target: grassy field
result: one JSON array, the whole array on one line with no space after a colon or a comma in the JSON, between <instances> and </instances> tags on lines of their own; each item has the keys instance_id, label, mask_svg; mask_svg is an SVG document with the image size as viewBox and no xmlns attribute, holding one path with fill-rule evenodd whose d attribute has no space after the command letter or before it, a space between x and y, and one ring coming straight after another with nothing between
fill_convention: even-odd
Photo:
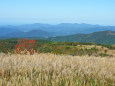
<instances>
[{"instance_id":1,"label":"grassy field","mask_svg":"<svg viewBox=\"0 0 115 86\"><path fill-rule=\"evenodd\" d=\"M104 57L97 57L81 56L83 57L77 56L63 55L45 54L24 55L16 54L8 54L0 53L0 86L115 86L115 59L114 57L110 58Z\"/></svg>"}]
</instances>

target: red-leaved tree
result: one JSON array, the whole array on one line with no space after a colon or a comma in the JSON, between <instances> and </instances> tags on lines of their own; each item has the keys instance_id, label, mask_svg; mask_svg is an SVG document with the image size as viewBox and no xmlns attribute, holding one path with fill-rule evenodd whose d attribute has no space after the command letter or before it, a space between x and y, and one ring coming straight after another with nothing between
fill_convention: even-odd
<instances>
[{"instance_id":1,"label":"red-leaved tree","mask_svg":"<svg viewBox=\"0 0 115 86\"><path fill-rule=\"evenodd\" d=\"M18 39L18 42L15 46L15 52L17 53L21 53L23 50L25 53L25 55L28 51L31 55L34 54L35 50L35 46L36 48L35 43L36 40L24 39L20 40L22 39Z\"/></svg>"}]
</instances>

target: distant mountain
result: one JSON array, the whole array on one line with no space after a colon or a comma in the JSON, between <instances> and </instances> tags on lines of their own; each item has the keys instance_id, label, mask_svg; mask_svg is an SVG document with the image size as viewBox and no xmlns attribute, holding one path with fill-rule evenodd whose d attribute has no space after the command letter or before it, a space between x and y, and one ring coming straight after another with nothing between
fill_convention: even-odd
<instances>
[{"instance_id":1,"label":"distant mountain","mask_svg":"<svg viewBox=\"0 0 115 86\"><path fill-rule=\"evenodd\" d=\"M88 34L79 34L67 36L63 36L51 37L47 39L51 41L65 42L63 41L76 42L93 42L103 44L115 44L115 31L99 31L101 32L96 32Z\"/></svg>"},{"instance_id":2,"label":"distant mountain","mask_svg":"<svg viewBox=\"0 0 115 86\"><path fill-rule=\"evenodd\" d=\"M11 33L18 31L20 30L9 28L0 28L0 36L1 36Z\"/></svg>"},{"instance_id":3,"label":"distant mountain","mask_svg":"<svg viewBox=\"0 0 115 86\"><path fill-rule=\"evenodd\" d=\"M0 36L0 39L16 38L22 38L37 39L46 39L52 41L65 42L63 41L76 42L93 42L101 44L115 44L115 31L103 31L95 32L87 34L77 34L73 35L61 36L56 36L54 35L55 33L43 31L44 30L30 30L32 31L25 32L21 31L17 31L15 32L9 33L5 35Z\"/></svg>"},{"instance_id":4,"label":"distant mountain","mask_svg":"<svg viewBox=\"0 0 115 86\"><path fill-rule=\"evenodd\" d=\"M35 38L33 37L38 38L46 38L50 36L50 33L40 30L34 30L26 32L19 31L7 34L0 37L1 39L4 38Z\"/></svg>"},{"instance_id":5,"label":"distant mountain","mask_svg":"<svg viewBox=\"0 0 115 86\"><path fill-rule=\"evenodd\" d=\"M83 24L73 23L75 24L67 23L63 23L55 25L45 24L36 23L34 24L29 24L23 25L13 26L9 25L11 26L7 25L9 26L0 26L0 33L5 34L14 32L18 31L27 32L34 30L41 30L52 34L52 36L58 36L71 35L81 33L86 34L99 31L103 31L108 30L115 31L115 26L108 26L94 25L82 23Z\"/></svg>"}]
</instances>

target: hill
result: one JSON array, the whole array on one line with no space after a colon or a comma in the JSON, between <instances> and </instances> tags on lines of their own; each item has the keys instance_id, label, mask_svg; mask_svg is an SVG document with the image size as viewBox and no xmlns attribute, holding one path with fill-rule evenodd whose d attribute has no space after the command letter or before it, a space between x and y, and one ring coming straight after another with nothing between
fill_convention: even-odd
<instances>
[{"instance_id":1,"label":"hill","mask_svg":"<svg viewBox=\"0 0 115 86\"><path fill-rule=\"evenodd\" d=\"M46 40L36 40L36 44L35 42L36 47L35 50L36 50L40 53L46 53L59 54L77 56L86 56L84 55L91 56L96 56L107 57L105 56L109 57L114 56L115 58L115 46L113 45L102 44L86 43L70 42L54 42ZM14 53L15 48L14 45L16 45L18 41L17 39L4 39L0 40L0 52L9 53L7 52Z\"/></svg>"},{"instance_id":2,"label":"hill","mask_svg":"<svg viewBox=\"0 0 115 86\"><path fill-rule=\"evenodd\" d=\"M115 31L99 31L101 32L96 32L89 34L78 34L67 36L63 36L51 37L47 39L51 41L65 42L63 41L76 42L94 42L100 44L115 44Z\"/></svg>"},{"instance_id":3,"label":"hill","mask_svg":"<svg viewBox=\"0 0 115 86\"><path fill-rule=\"evenodd\" d=\"M34 30L26 32L20 31L14 32L6 34L7 35L3 35L0 37L1 39L14 38L38 38L36 39L42 38L46 38L50 36L51 36L50 33L40 30Z\"/></svg>"},{"instance_id":4,"label":"hill","mask_svg":"<svg viewBox=\"0 0 115 86\"><path fill-rule=\"evenodd\" d=\"M19 31L19 30L11 28L0 28L0 36L3 36L7 34L12 33Z\"/></svg>"}]
</instances>

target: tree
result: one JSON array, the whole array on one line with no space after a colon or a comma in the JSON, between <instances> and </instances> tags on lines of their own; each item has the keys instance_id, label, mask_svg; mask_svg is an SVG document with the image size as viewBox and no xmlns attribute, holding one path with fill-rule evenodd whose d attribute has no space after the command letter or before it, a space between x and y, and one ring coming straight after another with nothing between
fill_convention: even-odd
<instances>
[{"instance_id":1,"label":"tree","mask_svg":"<svg viewBox=\"0 0 115 86\"><path fill-rule=\"evenodd\" d=\"M36 46L35 45L35 40L26 39L20 40L22 39L18 39L18 42L15 46L15 52L17 53L21 53L23 50L26 55L27 51L32 55L33 53L34 55L35 50L34 50Z\"/></svg>"}]
</instances>

